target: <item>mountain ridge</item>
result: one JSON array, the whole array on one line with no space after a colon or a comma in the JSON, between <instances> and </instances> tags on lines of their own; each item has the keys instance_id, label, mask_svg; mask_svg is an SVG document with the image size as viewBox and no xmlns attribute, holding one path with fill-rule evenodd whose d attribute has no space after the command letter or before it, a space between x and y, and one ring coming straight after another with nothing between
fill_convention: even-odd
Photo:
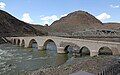
<instances>
[{"instance_id":1,"label":"mountain ridge","mask_svg":"<svg viewBox=\"0 0 120 75\"><path fill-rule=\"evenodd\" d=\"M55 33L53 32L62 33L66 33L70 34L75 32L88 30L93 29L93 30L98 29L119 29L120 31L120 23L103 23L95 17L87 12L83 11L77 11L70 13L66 16L63 17L58 20L54 21L50 26L46 25L47 26L38 25L26 23L16 18L10 14L2 10L0 10L0 33L1 37L12 36L31 36L44 35L48 35L48 33Z\"/></svg>"},{"instance_id":2,"label":"mountain ridge","mask_svg":"<svg viewBox=\"0 0 120 75\"><path fill-rule=\"evenodd\" d=\"M53 31L58 32L66 32L70 33L76 31L82 31L87 29L85 28L90 29L95 29L102 28L103 24L103 23L92 15L87 12L83 11L76 11L74 12L73 12L64 17L63 17L58 20L53 22L50 26L50 30L54 30L51 32L55 32Z\"/></svg>"},{"instance_id":3,"label":"mountain ridge","mask_svg":"<svg viewBox=\"0 0 120 75\"><path fill-rule=\"evenodd\" d=\"M3 36L23 36L36 35L40 33L41 35L42 33L37 31L36 29L31 26L31 24L26 23L16 18L10 14L5 11L1 10L0 11L0 35Z\"/></svg>"}]
</instances>

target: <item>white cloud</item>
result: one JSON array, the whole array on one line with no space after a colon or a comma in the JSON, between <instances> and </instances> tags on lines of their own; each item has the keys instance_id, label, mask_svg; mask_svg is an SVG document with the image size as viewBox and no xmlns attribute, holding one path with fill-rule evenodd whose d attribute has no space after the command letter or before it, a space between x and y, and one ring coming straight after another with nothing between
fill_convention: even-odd
<instances>
[{"instance_id":1,"label":"white cloud","mask_svg":"<svg viewBox=\"0 0 120 75\"><path fill-rule=\"evenodd\" d=\"M40 15L40 18L44 17L44 15Z\"/></svg>"},{"instance_id":2,"label":"white cloud","mask_svg":"<svg viewBox=\"0 0 120 75\"><path fill-rule=\"evenodd\" d=\"M118 5L112 5L111 3L110 7L113 8L119 8L120 6Z\"/></svg>"},{"instance_id":3,"label":"white cloud","mask_svg":"<svg viewBox=\"0 0 120 75\"><path fill-rule=\"evenodd\" d=\"M61 17L64 17L68 15L69 14L65 14L61 15Z\"/></svg>"},{"instance_id":4,"label":"white cloud","mask_svg":"<svg viewBox=\"0 0 120 75\"><path fill-rule=\"evenodd\" d=\"M110 15L106 13L103 13L95 17L98 19L102 21L108 19L112 17Z\"/></svg>"},{"instance_id":5,"label":"white cloud","mask_svg":"<svg viewBox=\"0 0 120 75\"><path fill-rule=\"evenodd\" d=\"M34 22L33 21L30 16L29 13L24 13L23 16L22 20L25 22L30 23Z\"/></svg>"},{"instance_id":6,"label":"white cloud","mask_svg":"<svg viewBox=\"0 0 120 75\"><path fill-rule=\"evenodd\" d=\"M49 16L42 16L44 15L40 16L42 21L43 21L43 24L50 24L56 20L60 19L58 18L59 17L55 15Z\"/></svg>"},{"instance_id":7,"label":"white cloud","mask_svg":"<svg viewBox=\"0 0 120 75\"><path fill-rule=\"evenodd\" d=\"M67 16L69 14L64 14L59 16L55 15L47 16L42 15L40 16L41 22L43 25L48 24L49 25L55 21L61 18L62 17Z\"/></svg>"},{"instance_id":8,"label":"white cloud","mask_svg":"<svg viewBox=\"0 0 120 75\"><path fill-rule=\"evenodd\" d=\"M57 20L59 18L55 15L50 16L42 17L41 20Z\"/></svg>"},{"instance_id":9,"label":"white cloud","mask_svg":"<svg viewBox=\"0 0 120 75\"><path fill-rule=\"evenodd\" d=\"M5 9L6 4L2 2L0 2L0 9Z\"/></svg>"}]
</instances>

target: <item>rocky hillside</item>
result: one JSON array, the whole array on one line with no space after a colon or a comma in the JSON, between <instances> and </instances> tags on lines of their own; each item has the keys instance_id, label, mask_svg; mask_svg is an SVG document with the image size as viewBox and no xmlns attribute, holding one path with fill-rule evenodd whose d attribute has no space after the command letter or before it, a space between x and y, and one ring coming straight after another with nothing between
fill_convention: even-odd
<instances>
[{"instance_id":1,"label":"rocky hillside","mask_svg":"<svg viewBox=\"0 0 120 75\"><path fill-rule=\"evenodd\" d=\"M37 31L41 32L45 35L47 35L49 31L48 32L49 26L37 25L33 25L31 26L37 30Z\"/></svg>"},{"instance_id":2,"label":"rocky hillside","mask_svg":"<svg viewBox=\"0 0 120 75\"><path fill-rule=\"evenodd\" d=\"M84 11L76 11L74 12L73 12L64 17L61 18L61 19L54 22L50 25L50 31L53 32L65 32L69 33L78 31L82 31L88 29L95 29L102 28L103 24L102 22L97 19L92 15Z\"/></svg>"},{"instance_id":3,"label":"rocky hillside","mask_svg":"<svg viewBox=\"0 0 120 75\"><path fill-rule=\"evenodd\" d=\"M3 36L22 36L37 35L43 35L43 33L38 31L29 24L19 20L14 17L8 13L4 11L0 10L0 37Z\"/></svg>"},{"instance_id":4,"label":"rocky hillside","mask_svg":"<svg viewBox=\"0 0 120 75\"><path fill-rule=\"evenodd\" d=\"M55 21L49 26L35 25L33 25L34 28L45 33L45 34L48 33L56 33L54 34L58 33L56 34L61 33L59 34L64 33L70 33L68 34L75 32L87 30L94 29L119 29L120 31L120 23L103 23L96 18L92 15L87 12L83 11L76 11L74 12L73 12L64 17L60 18L59 20Z\"/></svg>"},{"instance_id":5,"label":"rocky hillside","mask_svg":"<svg viewBox=\"0 0 120 75\"><path fill-rule=\"evenodd\" d=\"M120 23L104 23L104 29L119 29L120 31Z\"/></svg>"}]
</instances>

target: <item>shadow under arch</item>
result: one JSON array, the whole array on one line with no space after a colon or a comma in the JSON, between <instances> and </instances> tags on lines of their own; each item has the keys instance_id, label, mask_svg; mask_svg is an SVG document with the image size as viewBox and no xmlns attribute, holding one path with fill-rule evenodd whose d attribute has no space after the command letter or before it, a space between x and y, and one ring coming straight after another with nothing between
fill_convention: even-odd
<instances>
[{"instance_id":1,"label":"shadow under arch","mask_svg":"<svg viewBox=\"0 0 120 75\"><path fill-rule=\"evenodd\" d=\"M112 50L108 47L106 46L104 46L100 48L98 52L98 55L113 55L113 54Z\"/></svg>"},{"instance_id":2,"label":"shadow under arch","mask_svg":"<svg viewBox=\"0 0 120 75\"><path fill-rule=\"evenodd\" d=\"M37 48L38 50L38 44L36 40L35 39L31 39L29 43L29 46L27 47L32 48Z\"/></svg>"},{"instance_id":3,"label":"shadow under arch","mask_svg":"<svg viewBox=\"0 0 120 75\"><path fill-rule=\"evenodd\" d=\"M43 47L44 50L53 50L57 51L57 47L55 43L52 39L49 39L45 41Z\"/></svg>"},{"instance_id":4,"label":"shadow under arch","mask_svg":"<svg viewBox=\"0 0 120 75\"><path fill-rule=\"evenodd\" d=\"M82 47L81 48L79 52L81 57L82 56L90 56L90 51L88 47L84 46Z\"/></svg>"},{"instance_id":5,"label":"shadow under arch","mask_svg":"<svg viewBox=\"0 0 120 75\"><path fill-rule=\"evenodd\" d=\"M77 53L80 48L77 44L70 42L62 42L59 44L61 45L59 46L64 48L64 52L67 53L73 54L72 53L77 51Z\"/></svg>"},{"instance_id":6,"label":"shadow under arch","mask_svg":"<svg viewBox=\"0 0 120 75\"><path fill-rule=\"evenodd\" d=\"M16 45L16 39L14 39L13 42L14 45Z\"/></svg>"},{"instance_id":7,"label":"shadow under arch","mask_svg":"<svg viewBox=\"0 0 120 75\"><path fill-rule=\"evenodd\" d=\"M20 39L17 40L17 45L20 45Z\"/></svg>"},{"instance_id":8,"label":"shadow under arch","mask_svg":"<svg viewBox=\"0 0 120 75\"><path fill-rule=\"evenodd\" d=\"M25 40L23 38L22 41L21 46L24 47L25 47Z\"/></svg>"},{"instance_id":9,"label":"shadow under arch","mask_svg":"<svg viewBox=\"0 0 120 75\"><path fill-rule=\"evenodd\" d=\"M67 47L66 45L64 49L65 53L72 53L73 49L74 48L70 45L67 45Z\"/></svg>"}]
</instances>

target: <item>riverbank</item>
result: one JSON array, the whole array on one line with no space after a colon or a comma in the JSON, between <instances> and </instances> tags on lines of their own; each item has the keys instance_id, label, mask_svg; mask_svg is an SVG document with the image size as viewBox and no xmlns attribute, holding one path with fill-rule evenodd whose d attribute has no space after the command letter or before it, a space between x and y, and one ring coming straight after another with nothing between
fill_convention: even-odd
<instances>
[{"instance_id":1,"label":"riverbank","mask_svg":"<svg viewBox=\"0 0 120 75\"><path fill-rule=\"evenodd\" d=\"M29 71L28 75L68 75L79 71L83 71L91 73L97 75L99 73L100 73L105 70L109 67L113 65L118 64L120 65L120 62L117 61L118 58L120 61L120 56L99 56L97 57L91 57L77 58L72 58L69 60L64 64L58 67L52 67L45 69L40 69L36 71L30 72Z\"/></svg>"}]
</instances>

